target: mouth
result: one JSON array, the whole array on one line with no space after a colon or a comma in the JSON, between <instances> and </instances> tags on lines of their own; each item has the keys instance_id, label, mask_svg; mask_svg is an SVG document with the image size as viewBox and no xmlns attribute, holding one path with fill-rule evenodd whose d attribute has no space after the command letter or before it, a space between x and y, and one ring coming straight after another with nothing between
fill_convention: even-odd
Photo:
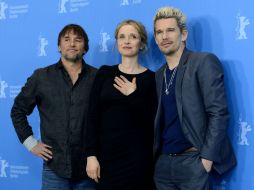
<instances>
[{"instance_id":1,"label":"mouth","mask_svg":"<svg viewBox=\"0 0 254 190\"><path fill-rule=\"evenodd\" d=\"M160 44L162 45L161 46L166 48L172 45L174 43L170 42L164 42Z\"/></svg>"},{"instance_id":2,"label":"mouth","mask_svg":"<svg viewBox=\"0 0 254 190\"><path fill-rule=\"evenodd\" d=\"M161 44L163 46L170 45L174 42L170 41L163 41Z\"/></svg>"},{"instance_id":3,"label":"mouth","mask_svg":"<svg viewBox=\"0 0 254 190\"><path fill-rule=\"evenodd\" d=\"M67 50L69 53L76 53L78 51L75 49L71 49Z\"/></svg>"},{"instance_id":4,"label":"mouth","mask_svg":"<svg viewBox=\"0 0 254 190\"><path fill-rule=\"evenodd\" d=\"M129 49L128 50L133 48L131 47L125 46L121 48L125 49Z\"/></svg>"}]
</instances>

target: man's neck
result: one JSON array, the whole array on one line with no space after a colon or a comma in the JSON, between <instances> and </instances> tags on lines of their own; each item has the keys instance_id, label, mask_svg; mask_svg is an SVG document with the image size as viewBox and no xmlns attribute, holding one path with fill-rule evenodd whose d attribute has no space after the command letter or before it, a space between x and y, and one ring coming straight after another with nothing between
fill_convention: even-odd
<instances>
[{"instance_id":1,"label":"man's neck","mask_svg":"<svg viewBox=\"0 0 254 190\"><path fill-rule=\"evenodd\" d=\"M184 50L185 46L181 46L174 54L166 55L165 56L169 69L171 69L171 70L178 66L179 63Z\"/></svg>"},{"instance_id":2,"label":"man's neck","mask_svg":"<svg viewBox=\"0 0 254 190\"><path fill-rule=\"evenodd\" d=\"M69 75L71 79L73 84L75 84L76 80L77 82L78 77L81 72L82 68L82 60L75 62L75 63L67 61L62 59L62 62L64 67Z\"/></svg>"},{"instance_id":3,"label":"man's neck","mask_svg":"<svg viewBox=\"0 0 254 190\"><path fill-rule=\"evenodd\" d=\"M80 72L82 67L82 60L80 60L76 62L72 62L62 59L61 60L64 67L68 73L71 72L71 73L76 72Z\"/></svg>"}]
</instances>

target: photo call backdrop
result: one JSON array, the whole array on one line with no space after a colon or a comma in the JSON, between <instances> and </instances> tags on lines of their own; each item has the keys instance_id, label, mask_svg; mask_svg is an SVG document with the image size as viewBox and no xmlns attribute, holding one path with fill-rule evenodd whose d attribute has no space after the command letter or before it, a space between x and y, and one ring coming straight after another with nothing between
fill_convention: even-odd
<instances>
[{"instance_id":1,"label":"photo call backdrop","mask_svg":"<svg viewBox=\"0 0 254 190\"><path fill-rule=\"evenodd\" d=\"M173 6L179 8L187 15L189 36L188 35L187 47L195 51L207 51L216 54L221 61L225 72L225 81L230 114L229 134L237 157L237 166L229 173L214 181L214 190L254 190L254 164L253 160L254 144L254 119L253 115L254 109L254 82L254 53L250 46L254 41L254 13L252 0L138 0L13 0L0 0L0 190L14 190L18 189L37 190L41 189L41 180L42 160L28 152L23 145L19 142L11 122L10 111L15 97L34 70L57 62L60 56L57 46L57 38L60 31L66 24L73 23L81 25L88 32L90 49L84 57L87 63L98 68L102 65L111 65L119 63L120 57L115 46L114 31L118 23L125 19L134 19L143 23L146 27L149 37L149 50L140 57L140 62L155 72L165 61L154 40L153 33L153 17L158 8L165 6ZM38 111L36 110L28 117L36 138L40 140L39 120Z\"/></svg>"}]
</instances>

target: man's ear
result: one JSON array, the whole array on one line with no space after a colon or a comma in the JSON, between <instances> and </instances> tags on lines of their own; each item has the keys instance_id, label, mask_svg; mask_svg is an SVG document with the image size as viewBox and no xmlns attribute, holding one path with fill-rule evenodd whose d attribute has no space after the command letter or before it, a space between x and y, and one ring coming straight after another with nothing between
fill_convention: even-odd
<instances>
[{"instance_id":1,"label":"man's ear","mask_svg":"<svg viewBox=\"0 0 254 190\"><path fill-rule=\"evenodd\" d=\"M182 33L182 42L185 42L187 39L188 35L188 31L187 30L183 30Z\"/></svg>"},{"instance_id":2,"label":"man's ear","mask_svg":"<svg viewBox=\"0 0 254 190\"><path fill-rule=\"evenodd\" d=\"M156 38L156 34L154 34L154 39L157 45L158 45Z\"/></svg>"}]
</instances>

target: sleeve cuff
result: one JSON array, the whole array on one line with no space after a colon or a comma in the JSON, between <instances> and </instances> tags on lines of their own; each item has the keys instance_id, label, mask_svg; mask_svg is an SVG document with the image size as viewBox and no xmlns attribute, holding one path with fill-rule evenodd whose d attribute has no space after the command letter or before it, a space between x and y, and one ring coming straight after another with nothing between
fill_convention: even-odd
<instances>
[{"instance_id":1,"label":"sleeve cuff","mask_svg":"<svg viewBox=\"0 0 254 190\"><path fill-rule=\"evenodd\" d=\"M23 145L29 150L27 151L32 151L30 150L38 144L38 142L33 136L29 136L23 143Z\"/></svg>"}]
</instances>

